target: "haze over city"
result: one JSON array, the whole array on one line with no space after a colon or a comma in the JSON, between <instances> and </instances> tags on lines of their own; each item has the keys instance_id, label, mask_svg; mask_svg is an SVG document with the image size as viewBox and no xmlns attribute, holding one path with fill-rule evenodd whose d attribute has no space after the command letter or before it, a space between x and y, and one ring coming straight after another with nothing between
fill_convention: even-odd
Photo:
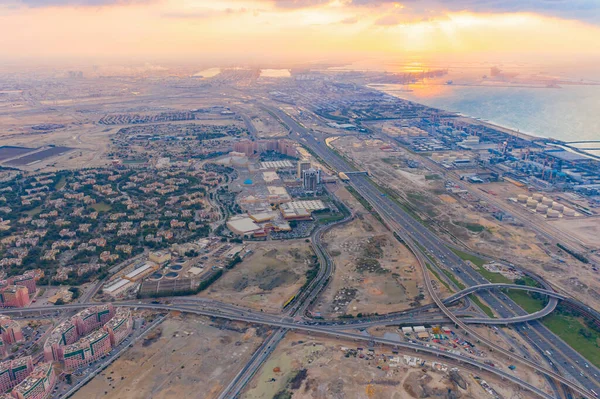
<instances>
[{"instance_id":1,"label":"haze over city","mask_svg":"<svg viewBox=\"0 0 600 399\"><path fill-rule=\"evenodd\" d=\"M512 60L566 62L597 61L600 53L596 38L600 35L598 3L593 0L556 1L536 0L481 1L471 0L439 1L337 0L327 1L261 0L186 1L176 0L121 1L49 0L5 0L0 5L0 60L9 61L27 60L36 63L50 63L72 61L102 62L111 61L128 61L231 62L262 65L281 62L302 64L319 61L336 62L368 56L386 57L417 56L423 60L449 58L455 61L464 60L474 61L491 57L498 62L503 56Z\"/></svg>"},{"instance_id":2,"label":"haze over city","mask_svg":"<svg viewBox=\"0 0 600 399\"><path fill-rule=\"evenodd\" d=\"M592 399L600 397L600 57L600 1L585 0L0 0L0 399L308 399L312 398L391 399L443 398L448 399Z\"/></svg>"}]
</instances>

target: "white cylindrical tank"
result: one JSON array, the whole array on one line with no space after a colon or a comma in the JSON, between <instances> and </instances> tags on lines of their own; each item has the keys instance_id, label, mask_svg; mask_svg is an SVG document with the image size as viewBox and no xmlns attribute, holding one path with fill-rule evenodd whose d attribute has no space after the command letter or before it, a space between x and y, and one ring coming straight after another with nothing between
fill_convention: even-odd
<instances>
[{"instance_id":1,"label":"white cylindrical tank","mask_svg":"<svg viewBox=\"0 0 600 399\"><path fill-rule=\"evenodd\" d=\"M526 203L529 197L527 195L523 194L519 194L517 199L518 201L518 202L522 203Z\"/></svg>"},{"instance_id":2,"label":"white cylindrical tank","mask_svg":"<svg viewBox=\"0 0 600 399\"><path fill-rule=\"evenodd\" d=\"M560 212L556 210L552 209L550 209L549 211L548 209L547 216L549 218L558 218L560 216Z\"/></svg>"},{"instance_id":3,"label":"white cylindrical tank","mask_svg":"<svg viewBox=\"0 0 600 399\"><path fill-rule=\"evenodd\" d=\"M564 208L563 213L566 216L575 216L575 211L573 209L569 208Z\"/></svg>"},{"instance_id":4,"label":"white cylindrical tank","mask_svg":"<svg viewBox=\"0 0 600 399\"><path fill-rule=\"evenodd\" d=\"M544 213L545 214L548 210L548 206L543 204L538 204L536 208L536 212L540 213Z\"/></svg>"},{"instance_id":5,"label":"white cylindrical tank","mask_svg":"<svg viewBox=\"0 0 600 399\"><path fill-rule=\"evenodd\" d=\"M526 204L528 208L536 208L538 204L538 202L532 199L529 199Z\"/></svg>"},{"instance_id":6,"label":"white cylindrical tank","mask_svg":"<svg viewBox=\"0 0 600 399\"><path fill-rule=\"evenodd\" d=\"M545 197L542 200L542 204L547 205L545 206L550 206L552 205L554 201L551 198Z\"/></svg>"},{"instance_id":7,"label":"white cylindrical tank","mask_svg":"<svg viewBox=\"0 0 600 399\"><path fill-rule=\"evenodd\" d=\"M536 193L532 195L532 197L535 201L540 202L542 201L543 197L543 195L538 193Z\"/></svg>"},{"instance_id":8,"label":"white cylindrical tank","mask_svg":"<svg viewBox=\"0 0 600 399\"><path fill-rule=\"evenodd\" d=\"M552 207L552 209L562 212L564 209L564 205L561 204L557 202L553 202Z\"/></svg>"}]
</instances>

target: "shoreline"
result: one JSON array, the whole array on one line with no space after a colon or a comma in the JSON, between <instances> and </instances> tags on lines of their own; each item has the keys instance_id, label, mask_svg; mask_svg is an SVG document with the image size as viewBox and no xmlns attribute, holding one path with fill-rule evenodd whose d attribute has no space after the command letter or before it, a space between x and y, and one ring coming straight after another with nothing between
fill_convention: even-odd
<instances>
[{"instance_id":1,"label":"shoreline","mask_svg":"<svg viewBox=\"0 0 600 399\"><path fill-rule=\"evenodd\" d=\"M426 107L437 111L455 114L456 116L465 120L469 123L478 124L495 129L515 137L533 142L546 140L555 143L566 144L567 142L547 136L539 136L533 133L520 131L520 130L502 125L493 121L487 121L477 117L469 115L456 111L452 111L434 107L412 100L405 98L386 90L369 85L366 87L377 91L400 99L406 101Z\"/></svg>"},{"instance_id":2,"label":"shoreline","mask_svg":"<svg viewBox=\"0 0 600 399\"><path fill-rule=\"evenodd\" d=\"M491 128L521 140L526 140L535 143L554 146L569 152L578 154L594 160L600 160L600 155L589 152L584 148L570 147L569 142L549 137L540 136L530 133L522 132L514 128L503 126L493 121L487 121L480 118L464 114L460 112L446 110L434 107L404 98L384 90L380 90L372 86L367 86L369 88L405 101L423 106L436 111L452 114L470 124L476 124Z\"/></svg>"}]
</instances>

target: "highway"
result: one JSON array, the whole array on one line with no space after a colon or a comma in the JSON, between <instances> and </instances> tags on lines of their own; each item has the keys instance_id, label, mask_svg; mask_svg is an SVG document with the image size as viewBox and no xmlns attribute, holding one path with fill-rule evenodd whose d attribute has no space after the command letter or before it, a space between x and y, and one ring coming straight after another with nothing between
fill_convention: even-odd
<instances>
[{"instance_id":1,"label":"highway","mask_svg":"<svg viewBox=\"0 0 600 399\"><path fill-rule=\"evenodd\" d=\"M484 364L475 359L415 344L383 339L345 331L349 328L365 328L369 326L416 322L426 324L443 320L451 320L468 334L509 359L527 366L567 386L574 392L586 398L592 398L591 389L600 392L598 369L592 366L581 356L534 319L545 316L554 310L559 299L570 299L551 291L530 287L505 285L501 287L492 284L450 250L445 242L406 212L400 204L383 193L366 175L351 174L349 183L369 202L390 228L398 234L412 250L419 261L428 292L443 315L425 315L415 316L415 310L396 315L387 315L373 320L313 322L302 317L310 305L327 285L335 265L321 243L322 234L332 225L319 227L313 236L313 246L321 264L317 276L292 304L287 315L269 315L203 298L172 298L173 303L168 305L143 302L121 302L114 305L157 310L173 310L252 323L268 325L276 329L225 389L221 397L233 398L239 393L289 329L325 334L339 338L374 342L427 353L460 361L493 373L545 398L554 397L523 381L514 375ZM551 370L536 362L503 349L470 329L467 323L490 324L518 323L518 332L541 352L552 353L551 365L556 370ZM270 108L315 154L336 171L355 171L352 165L330 150L321 140L317 140L292 118L279 109ZM469 288L445 299L440 299L434 288L426 266L428 258L435 259L440 266L457 271L457 275ZM486 318L459 318L446 306L476 291L492 308L499 317L494 319ZM546 294L551 297L546 307L539 312L529 315L504 294L491 292L495 288L525 289ZM70 305L6 310L6 314L22 314L63 310L73 310L95 305L91 302ZM568 371L572 378L566 378L559 374L556 365ZM346 223L352 217L348 217L339 223Z\"/></svg>"},{"instance_id":2,"label":"highway","mask_svg":"<svg viewBox=\"0 0 600 399\"><path fill-rule=\"evenodd\" d=\"M413 351L450 359L473 366L480 370L485 370L512 382L542 398L549 399L555 399L553 396L522 380L513 374L488 365L473 358L452 353L447 351L412 343L392 340L344 331L333 331L327 327L307 325L285 321L268 321L257 315L233 315L182 305L171 305L140 303L133 304L122 304L118 305L134 308L162 311L175 311L250 323L267 325L278 329L302 331L321 334L356 341L372 342ZM268 357L274 345L272 344L261 350L256 351L252 360ZM252 369L251 361L245 368ZM276 333L271 336L277 337Z\"/></svg>"},{"instance_id":3,"label":"highway","mask_svg":"<svg viewBox=\"0 0 600 399\"><path fill-rule=\"evenodd\" d=\"M460 271L458 277L470 286L490 283L450 250L443 241L405 211L401 205L383 193L379 189L367 176L355 174L350 176L351 184L374 208L383 218L398 227L398 234L409 243L416 242L422 247L426 248L427 255L436 259L442 264ZM511 353L478 336L456 318L456 323L467 332L485 342L492 348L517 362L526 364L538 371L568 386L575 392L585 397L591 397L591 390L600 391L600 386L597 379L593 378L589 368L584 369L578 366L587 363L585 359L538 322L532 322L527 330L528 339L536 342L537 347L554 354L554 360L560 364L569 365L578 371L571 374L576 383L534 362ZM269 108L292 129L292 134L326 163L336 171L357 171L354 167L329 149L323 141L316 139L303 127L287 114L276 108ZM479 294L501 318L507 318L515 313L519 316L527 315L517 304L504 295L495 295L489 292ZM454 321L454 316L445 307L431 286L430 293L442 311ZM425 282L432 283L425 268ZM413 248L418 256L420 249ZM423 256L420 261L424 265L425 261Z\"/></svg>"},{"instance_id":4,"label":"highway","mask_svg":"<svg viewBox=\"0 0 600 399\"><path fill-rule=\"evenodd\" d=\"M255 374L270 355L277 345L283 338L288 330L284 328L279 328L272 333L255 352L250 359L221 393L217 399L234 399L239 395L245 386Z\"/></svg>"}]
</instances>

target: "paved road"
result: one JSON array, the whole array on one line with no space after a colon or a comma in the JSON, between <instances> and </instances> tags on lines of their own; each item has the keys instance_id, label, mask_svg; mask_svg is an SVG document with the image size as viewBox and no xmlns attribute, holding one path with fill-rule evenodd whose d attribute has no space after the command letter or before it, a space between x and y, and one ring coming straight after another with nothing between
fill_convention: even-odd
<instances>
[{"instance_id":1,"label":"paved road","mask_svg":"<svg viewBox=\"0 0 600 399\"><path fill-rule=\"evenodd\" d=\"M234 378L222 392L217 399L232 399L237 398L245 386L260 368L260 367L267 359L276 347L278 343L282 340L288 330L284 328L279 328L272 333L255 352L251 358Z\"/></svg>"},{"instance_id":2,"label":"paved road","mask_svg":"<svg viewBox=\"0 0 600 399\"><path fill-rule=\"evenodd\" d=\"M410 241L419 243L419 247L424 247L428 256L435 258L444 265L460 271L460 278L469 286L490 283L482 276L466 264L448 248L446 244L428 229L405 211L402 206L380 191L378 187L366 176L354 174L349 176L353 187L372 205L385 220L391 221L399 228L400 236L405 237ZM574 383L558 374L529 360L510 353L505 353L509 358L527 364L541 372L558 380L583 396L589 396L591 390L600 391L598 379L591 380L590 376L594 378L589 366L585 369L578 365L588 363L585 359L564 342L554 335L544 326L538 322L531 322L528 332L528 338L536 342L537 346L550 353L555 353L554 357L562 364L569 365L577 372L571 374L571 378L578 382ZM357 171L354 167L329 149L323 141L316 139L308 133L307 129L300 125L288 115L279 109L271 108L272 112L276 113L292 130L292 137L302 141L318 156L337 171ZM519 316L525 316L526 312L506 296L485 292L480 295L501 318L506 318L515 313ZM584 385L585 389L579 387Z\"/></svg>"}]
</instances>

